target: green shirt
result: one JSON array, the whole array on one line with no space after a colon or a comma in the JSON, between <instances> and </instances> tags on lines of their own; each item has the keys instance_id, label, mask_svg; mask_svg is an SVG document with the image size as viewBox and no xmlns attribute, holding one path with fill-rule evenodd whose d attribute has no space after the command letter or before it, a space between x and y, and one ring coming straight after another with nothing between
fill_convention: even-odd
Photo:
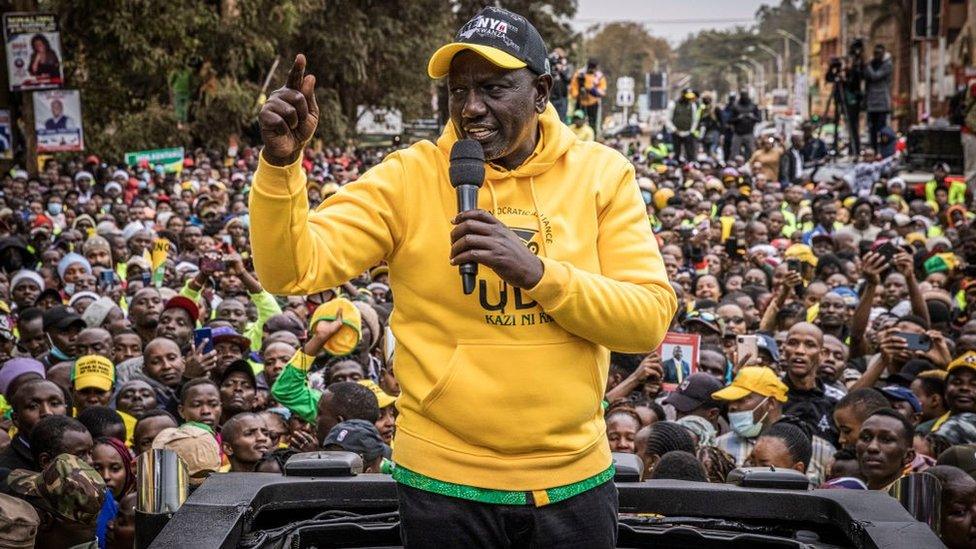
<instances>
[{"instance_id":1,"label":"green shirt","mask_svg":"<svg viewBox=\"0 0 976 549\"><path fill-rule=\"evenodd\" d=\"M298 350L275 381L271 389L271 395L280 404L309 423L314 423L316 419L318 403L321 397L321 392L310 387L307 382L307 372L316 358L308 355Z\"/></svg>"}]
</instances>

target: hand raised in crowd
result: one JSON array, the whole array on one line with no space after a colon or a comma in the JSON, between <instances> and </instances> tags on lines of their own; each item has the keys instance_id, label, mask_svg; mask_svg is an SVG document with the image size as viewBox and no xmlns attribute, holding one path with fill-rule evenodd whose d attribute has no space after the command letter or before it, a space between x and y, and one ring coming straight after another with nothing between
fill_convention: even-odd
<instances>
[{"instance_id":1,"label":"hand raised in crowd","mask_svg":"<svg viewBox=\"0 0 976 549\"><path fill-rule=\"evenodd\" d=\"M322 320L317 322L307 342L305 343L303 351L306 355L315 356L319 354L328 340L340 330L343 325L343 318L342 311L339 310L335 320Z\"/></svg>"},{"instance_id":2,"label":"hand raised in crowd","mask_svg":"<svg viewBox=\"0 0 976 549\"><path fill-rule=\"evenodd\" d=\"M774 295L777 303L781 306L785 303L786 299L792 294L797 298L795 288L803 283L803 279L801 275L794 271L787 271L783 276L780 282L774 289Z\"/></svg>"},{"instance_id":3,"label":"hand raised in crowd","mask_svg":"<svg viewBox=\"0 0 976 549\"><path fill-rule=\"evenodd\" d=\"M267 163L277 166L284 166L294 163L299 157L305 145L311 138L317 126L319 115L319 110L315 96L315 76L305 74L306 60L304 54L298 54L289 72L285 85L272 93L261 109L258 119L264 148L262 154Z\"/></svg>"},{"instance_id":4,"label":"hand raised in crowd","mask_svg":"<svg viewBox=\"0 0 976 549\"><path fill-rule=\"evenodd\" d=\"M922 355L926 358L929 359L932 363L941 368L945 368L952 360L952 355L946 338L944 334L937 330L928 330L926 333L931 340L931 346L929 350Z\"/></svg>"},{"instance_id":5,"label":"hand raised in crowd","mask_svg":"<svg viewBox=\"0 0 976 549\"><path fill-rule=\"evenodd\" d=\"M226 266L226 271L231 274L240 275L246 270L243 262L243 258L237 253L233 253L225 256L224 259Z\"/></svg>"},{"instance_id":6,"label":"hand raised in crowd","mask_svg":"<svg viewBox=\"0 0 976 549\"><path fill-rule=\"evenodd\" d=\"M478 209L460 213L454 220L455 226L451 233L452 246L451 253L451 264L476 263L490 268L501 278L510 284L522 289L534 287L542 277L544 269L541 260L532 253L515 233L487 211Z\"/></svg>"},{"instance_id":7,"label":"hand raised in crowd","mask_svg":"<svg viewBox=\"0 0 976 549\"><path fill-rule=\"evenodd\" d=\"M872 251L865 254L862 262L861 269L862 273L868 284L876 286L880 284L880 274L889 267L888 259L884 256L878 253Z\"/></svg>"},{"instance_id":8,"label":"hand raised in crowd","mask_svg":"<svg viewBox=\"0 0 976 549\"><path fill-rule=\"evenodd\" d=\"M890 328L880 333L879 339L879 350L884 361L889 365L899 362L904 362L911 358L912 352L908 350L907 341L903 338L897 335L897 330Z\"/></svg>"},{"instance_id":9,"label":"hand raised in crowd","mask_svg":"<svg viewBox=\"0 0 976 549\"><path fill-rule=\"evenodd\" d=\"M193 352L188 355L185 361L185 366L184 377L189 379L206 376L217 366L217 354L215 350L205 352L204 350L210 339L205 339L193 348Z\"/></svg>"},{"instance_id":10,"label":"hand raised in crowd","mask_svg":"<svg viewBox=\"0 0 976 549\"><path fill-rule=\"evenodd\" d=\"M912 256L906 252L900 251L894 255L892 260L896 269L908 280L915 278L914 262Z\"/></svg>"},{"instance_id":11,"label":"hand raised in crowd","mask_svg":"<svg viewBox=\"0 0 976 549\"><path fill-rule=\"evenodd\" d=\"M311 452L319 449L319 442L313 434L304 430L294 430L291 434L288 442L289 448L293 449L298 452Z\"/></svg>"}]
</instances>

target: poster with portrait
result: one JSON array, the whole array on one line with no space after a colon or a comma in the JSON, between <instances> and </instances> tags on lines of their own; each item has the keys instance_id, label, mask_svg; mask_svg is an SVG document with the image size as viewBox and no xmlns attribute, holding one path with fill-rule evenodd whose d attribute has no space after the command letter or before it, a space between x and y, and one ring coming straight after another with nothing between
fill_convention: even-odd
<instances>
[{"instance_id":1,"label":"poster with portrait","mask_svg":"<svg viewBox=\"0 0 976 549\"><path fill-rule=\"evenodd\" d=\"M54 14L24 13L5 13L3 19L9 85L10 91L19 91L58 88L63 85L63 55L57 18Z\"/></svg>"},{"instance_id":2,"label":"poster with portrait","mask_svg":"<svg viewBox=\"0 0 976 549\"><path fill-rule=\"evenodd\" d=\"M689 375L698 371L698 367L700 340L700 334L668 332L658 350L664 372L663 385L666 390L672 391Z\"/></svg>"},{"instance_id":3,"label":"poster with portrait","mask_svg":"<svg viewBox=\"0 0 976 549\"><path fill-rule=\"evenodd\" d=\"M0 159L11 159L13 156L13 131L10 112L9 110L0 110Z\"/></svg>"},{"instance_id":4,"label":"poster with portrait","mask_svg":"<svg viewBox=\"0 0 976 549\"><path fill-rule=\"evenodd\" d=\"M33 97L34 105L35 126L38 153L61 152L75 152L84 150L81 116L80 95L78 90L48 90L34 93Z\"/></svg>"}]
</instances>

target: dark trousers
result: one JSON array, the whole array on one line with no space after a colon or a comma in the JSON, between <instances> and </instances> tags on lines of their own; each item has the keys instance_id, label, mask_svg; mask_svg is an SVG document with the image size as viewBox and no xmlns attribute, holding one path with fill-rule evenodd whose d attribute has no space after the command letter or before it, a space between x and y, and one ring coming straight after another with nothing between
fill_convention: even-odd
<instances>
[{"instance_id":1,"label":"dark trousers","mask_svg":"<svg viewBox=\"0 0 976 549\"><path fill-rule=\"evenodd\" d=\"M461 547L469 549L568 547L587 548L612 548L616 546L618 502L615 483L609 482L566 500L544 506L486 504L437 494L397 484L402 541L406 548L426 548Z\"/></svg>"},{"instance_id":2,"label":"dark trousers","mask_svg":"<svg viewBox=\"0 0 976 549\"><path fill-rule=\"evenodd\" d=\"M860 107L848 104L847 107L848 115L847 120L850 137L850 144L849 146L850 154L856 158L859 154L860 150Z\"/></svg>"},{"instance_id":3,"label":"dark trousers","mask_svg":"<svg viewBox=\"0 0 976 549\"><path fill-rule=\"evenodd\" d=\"M887 124L888 112L867 112L867 119L870 143L871 148L877 153L879 145L879 136L880 132Z\"/></svg>"},{"instance_id":4,"label":"dark trousers","mask_svg":"<svg viewBox=\"0 0 976 549\"><path fill-rule=\"evenodd\" d=\"M692 134L680 137L676 132L674 135L676 156L680 161L689 162L697 160L698 144L697 138Z\"/></svg>"},{"instance_id":5,"label":"dark trousers","mask_svg":"<svg viewBox=\"0 0 976 549\"><path fill-rule=\"evenodd\" d=\"M599 102L589 106L583 107L583 109L587 116L589 124L593 130L596 137L600 135L599 129L602 121L599 120L600 108Z\"/></svg>"}]
</instances>

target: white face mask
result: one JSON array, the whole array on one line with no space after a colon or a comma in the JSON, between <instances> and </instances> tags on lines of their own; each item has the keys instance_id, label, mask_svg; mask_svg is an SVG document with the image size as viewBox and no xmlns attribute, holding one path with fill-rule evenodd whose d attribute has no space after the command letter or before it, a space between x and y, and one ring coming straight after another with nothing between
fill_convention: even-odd
<instances>
[{"instance_id":1,"label":"white face mask","mask_svg":"<svg viewBox=\"0 0 976 549\"><path fill-rule=\"evenodd\" d=\"M768 409L759 420L754 420L754 412L767 401L769 397L766 397L755 407L751 410L736 412L731 412L728 414L730 426L734 432L745 438L753 438L759 435L763 426L762 421L768 416Z\"/></svg>"}]
</instances>

